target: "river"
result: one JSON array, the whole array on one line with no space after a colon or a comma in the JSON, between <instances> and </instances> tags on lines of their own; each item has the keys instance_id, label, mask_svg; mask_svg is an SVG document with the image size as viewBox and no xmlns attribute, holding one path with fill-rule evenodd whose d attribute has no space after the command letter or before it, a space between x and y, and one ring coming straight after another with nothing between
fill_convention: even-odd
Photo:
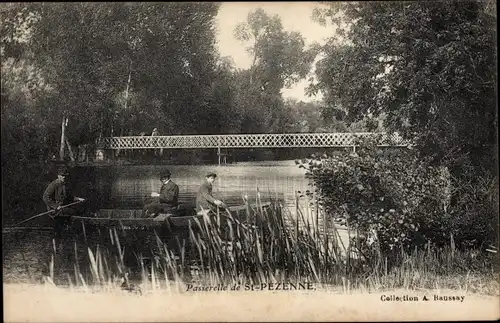
<instances>
[{"instance_id":1,"label":"river","mask_svg":"<svg viewBox=\"0 0 500 323\"><path fill-rule=\"evenodd\" d=\"M95 210L102 208L120 208L124 209L141 208L153 191L159 191L160 186L159 175L162 170L169 169L172 174L172 180L179 185L180 193L179 199L181 203L193 205L197 189L206 173L215 172L218 176L213 186L214 195L220 197L229 205L242 204L242 196L247 196L251 203L255 200L258 190L264 202L271 197L277 197L289 207L294 207L295 193L309 188L304 169L299 168L293 161L280 161L278 162L252 162L223 165L206 165L202 166L180 165L117 166L79 167L75 168L71 175L75 195L88 198L88 207ZM4 233L4 257L3 261L4 275L4 282L26 282L39 281L43 275L47 275L49 262L53 253L52 234L48 232L32 231L21 231L14 233ZM41 217L28 225L35 226L51 225L50 219ZM39 191L40 200L34 200L35 206L31 206L32 210L45 211L41 198L43 191ZM4 223L12 223L18 219L4 219ZM84 246L82 241L76 241L79 249ZM46 177L43 185L48 184L52 178ZM86 253L83 248L81 254ZM22 217L27 218L30 214Z\"/></svg>"}]
</instances>

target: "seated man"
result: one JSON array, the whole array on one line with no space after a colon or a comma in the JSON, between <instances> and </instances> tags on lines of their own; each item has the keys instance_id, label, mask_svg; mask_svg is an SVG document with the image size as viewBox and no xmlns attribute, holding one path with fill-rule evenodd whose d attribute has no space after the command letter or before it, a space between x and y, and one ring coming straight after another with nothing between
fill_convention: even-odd
<instances>
[{"instance_id":1,"label":"seated man","mask_svg":"<svg viewBox=\"0 0 500 323\"><path fill-rule=\"evenodd\" d=\"M160 191L160 193L154 192L151 195L151 197L159 197L158 201L153 202L148 204L144 206L143 211L143 217L155 217L160 213L175 212L178 207L179 186L170 179L171 175L170 171L166 169L160 176L160 180L162 184Z\"/></svg>"},{"instance_id":2,"label":"seated man","mask_svg":"<svg viewBox=\"0 0 500 323\"><path fill-rule=\"evenodd\" d=\"M67 228L70 222L70 217L76 214L76 209L72 207L63 207L76 201L84 201L84 198L75 197L73 196L70 188L67 182L67 178L69 175L69 170L65 167L60 167L57 172L57 178L48 185L43 194L43 200L48 210L54 210L55 229L57 235L59 238L64 229Z\"/></svg>"},{"instance_id":3,"label":"seated man","mask_svg":"<svg viewBox=\"0 0 500 323\"><path fill-rule=\"evenodd\" d=\"M222 201L215 199L212 195L212 184L215 180L217 176L215 173L208 173L199 188L196 199L196 211L198 212L202 210L206 210L216 212L217 207L225 207L225 205Z\"/></svg>"}]
</instances>

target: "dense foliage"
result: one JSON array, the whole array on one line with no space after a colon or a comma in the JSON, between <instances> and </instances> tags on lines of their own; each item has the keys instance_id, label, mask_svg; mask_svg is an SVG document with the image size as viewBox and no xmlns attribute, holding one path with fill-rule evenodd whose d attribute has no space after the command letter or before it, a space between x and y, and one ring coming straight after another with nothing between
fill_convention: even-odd
<instances>
[{"instance_id":1,"label":"dense foliage","mask_svg":"<svg viewBox=\"0 0 500 323\"><path fill-rule=\"evenodd\" d=\"M497 125L496 92L496 5L494 1L471 0L467 1L444 1L350 2L332 3L329 9L316 11L316 19L322 23L330 23L337 27L333 35L323 48L324 58L317 63L316 74L318 82L310 87L311 92L321 91L325 96L325 109L331 112L341 106L347 113L346 120L354 121L364 117L375 118L383 113L385 126L391 131L398 131L404 136L414 139L415 134L421 153L450 168L451 172L456 175L462 173L464 165L471 164L478 172L482 168L491 173L496 162L496 129Z\"/></svg>"},{"instance_id":2,"label":"dense foliage","mask_svg":"<svg viewBox=\"0 0 500 323\"><path fill-rule=\"evenodd\" d=\"M203 134L287 131L295 121L284 107L281 89L305 77L314 59L314 52L306 50L302 36L296 32L285 32L278 16L271 17L261 10L249 13L248 25L256 39L251 51L254 55L254 64L247 70L235 69L231 61L217 53L215 19L220 5L215 3L103 3L33 4L15 3L2 6L1 46L2 56L2 129L5 135L4 152L15 159L42 160L58 152L62 119L68 117L67 136L71 145L91 144L100 136L150 133L155 126L161 134ZM245 22L236 30L244 41Z\"/></svg>"},{"instance_id":3,"label":"dense foliage","mask_svg":"<svg viewBox=\"0 0 500 323\"><path fill-rule=\"evenodd\" d=\"M408 225L425 225L434 233L426 238L435 239L453 233L457 239L474 243L497 240L495 232L498 228L497 118L496 41L496 3L492 1L469 0L465 1L338 2L330 4L329 8L316 10L315 19L320 23L335 27L332 36L322 48L323 57L316 65L317 82L308 89L313 93L320 92L324 94L324 115L342 114L348 123L365 118L382 120L385 129L398 132L415 143L416 156L395 157L384 161L367 157L343 157L338 160L326 160L322 170L315 171L314 180L324 192L323 197L331 208L338 208L347 202L349 218L366 227L371 223L376 224L387 239L399 239L402 233L407 240L414 236ZM450 172L449 208L441 209L432 188L439 177L433 173L442 167ZM417 208L408 209L411 203L430 194L432 198L421 200ZM336 175L334 183L330 177Z\"/></svg>"},{"instance_id":4,"label":"dense foliage","mask_svg":"<svg viewBox=\"0 0 500 323\"><path fill-rule=\"evenodd\" d=\"M421 160L416 150L383 151L375 146L375 141L367 141L355 153L330 156L326 155L315 157L300 166L308 169L307 175L314 187L321 204L328 215L346 222L352 229L356 229L365 235L369 234L379 243L383 250L388 251L396 247L410 248L430 242L441 246L449 243L451 238L458 246L477 245L494 242L496 233L495 221L491 221L492 208L487 209L488 201L480 201L492 195L492 186L486 186L483 192L460 191L460 200L452 202L452 193L456 189L447 168L432 165L428 160ZM471 210L468 205L484 207Z\"/></svg>"},{"instance_id":5,"label":"dense foliage","mask_svg":"<svg viewBox=\"0 0 500 323\"><path fill-rule=\"evenodd\" d=\"M187 131L193 132L201 128L210 131L214 124L208 123L203 127L199 126L201 121L209 118L211 112L208 103L212 98L212 80L217 70L213 21L218 9L217 4L103 4L12 4L3 10L5 25L2 40L3 59L2 74L9 76L15 74L16 70L24 71L22 64L31 69L37 78L32 81L39 91L35 93L29 87L24 95L28 105L46 115L44 119L58 125L63 115L70 115L69 138L74 145L93 141L99 133L105 135L120 135L132 128L137 135L141 131L150 131L157 126L165 132L181 133ZM9 95L21 86L6 79L1 88ZM8 111L7 118L15 113ZM19 33L25 37L20 40Z\"/></svg>"}]
</instances>

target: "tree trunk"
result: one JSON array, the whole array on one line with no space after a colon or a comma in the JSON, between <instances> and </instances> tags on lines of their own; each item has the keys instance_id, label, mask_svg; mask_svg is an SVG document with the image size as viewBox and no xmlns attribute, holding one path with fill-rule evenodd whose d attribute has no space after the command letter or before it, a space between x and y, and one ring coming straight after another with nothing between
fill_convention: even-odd
<instances>
[{"instance_id":1,"label":"tree trunk","mask_svg":"<svg viewBox=\"0 0 500 323\"><path fill-rule=\"evenodd\" d=\"M131 79L132 65L132 61L131 59L129 66L129 72L127 84L126 88L125 97L124 110L126 111L128 107L128 102Z\"/></svg>"},{"instance_id":2,"label":"tree trunk","mask_svg":"<svg viewBox=\"0 0 500 323\"><path fill-rule=\"evenodd\" d=\"M101 112L101 118L100 123L99 136L98 141L100 141L103 136L104 124L104 113Z\"/></svg>"},{"instance_id":3,"label":"tree trunk","mask_svg":"<svg viewBox=\"0 0 500 323\"><path fill-rule=\"evenodd\" d=\"M250 69L250 85L252 85L254 80L255 68L255 66L257 58L257 39L258 35L256 34L253 36L255 37L254 44L253 49L254 47L254 54L252 63Z\"/></svg>"},{"instance_id":4,"label":"tree trunk","mask_svg":"<svg viewBox=\"0 0 500 323\"><path fill-rule=\"evenodd\" d=\"M131 80L132 64L132 60L130 60L129 69L129 73L126 87L125 92L124 112L121 116L120 135L121 136L125 135L124 134L124 127L126 123L125 121L125 117L127 114L128 103L130 86ZM116 152L117 157L120 153L120 149L119 148Z\"/></svg>"},{"instance_id":5,"label":"tree trunk","mask_svg":"<svg viewBox=\"0 0 500 323\"><path fill-rule=\"evenodd\" d=\"M61 132L60 151L60 160L63 161L64 161L65 149L66 135L65 133L68 120L69 119L65 116L63 116L61 126Z\"/></svg>"},{"instance_id":6,"label":"tree trunk","mask_svg":"<svg viewBox=\"0 0 500 323\"><path fill-rule=\"evenodd\" d=\"M70 144L68 140L67 139L66 137L65 141L66 145L67 145L71 160L72 161L74 162L75 160L75 156L72 149Z\"/></svg>"},{"instance_id":7,"label":"tree trunk","mask_svg":"<svg viewBox=\"0 0 500 323\"><path fill-rule=\"evenodd\" d=\"M129 96L131 80L132 66L132 60L130 60L129 69L129 73L126 87L125 94L124 110L125 112L122 119L122 127L121 131L120 136L123 136L124 131L124 127L127 123L125 121L125 116L126 116L129 114L127 113Z\"/></svg>"}]
</instances>

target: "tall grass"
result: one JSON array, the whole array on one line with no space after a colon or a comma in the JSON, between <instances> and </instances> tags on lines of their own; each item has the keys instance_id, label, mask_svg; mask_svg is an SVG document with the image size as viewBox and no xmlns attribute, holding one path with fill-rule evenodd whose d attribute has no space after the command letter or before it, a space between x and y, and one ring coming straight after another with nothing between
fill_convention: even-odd
<instances>
[{"instance_id":1,"label":"tall grass","mask_svg":"<svg viewBox=\"0 0 500 323\"><path fill-rule=\"evenodd\" d=\"M489 294L499 293L496 272L486 258L473 251L460 251L455 249L453 243L443 249L433 248L429 245L422 249L416 248L410 252L401 251L390 259L376 252L372 257L353 257L352 250L356 249L356 244L344 245L336 228L323 221L322 226L314 215L319 209L297 208L297 217L292 217L290 212L277 201L273 201L269 207L264 207L259 197L254 208L244 199L246 207L242 214L232 213L227 210L204 216L202 220L194 219L187 229L188 237L182 240L176 234L166 237L171 243L165 242L165 237L155 233L155 244L146 258L140 251L135 254L139 274L132 280L129 275L134 271L123 262L126 255L117 228L108 229L112 247L105 248L101 245L87 247L88 266L83 274L77 260L74 265L74 283L69 279L69 285L86 289L93 288L107 289L119 287L134 291L134 285L140 285L142 290L182 290L185 283L214 284L257 284L275 282L311 282L321 286L333 286L348 292L352 290L377 291L396 288L415 289L451 288L467 291L477 291ZM55 255L50 264L52 280ZM74 248L75 259L78 259L76 244Z\"/></svg>"}]
</instances>

